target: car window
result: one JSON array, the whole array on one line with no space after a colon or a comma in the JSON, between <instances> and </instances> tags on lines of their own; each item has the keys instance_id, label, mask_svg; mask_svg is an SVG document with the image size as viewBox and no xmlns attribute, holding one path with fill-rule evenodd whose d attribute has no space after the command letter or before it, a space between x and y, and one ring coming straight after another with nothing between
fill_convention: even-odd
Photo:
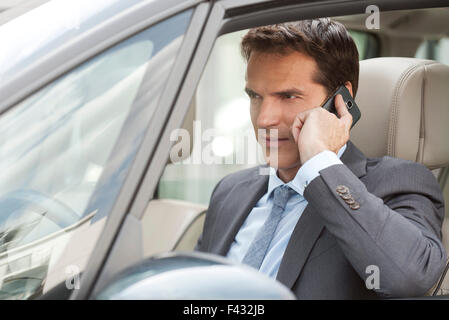
<instances>
[{"instance_id":1,"label":"car window","mask_svg":"<svg viewBox=\"0 0 449 320\"><path fill-rule=\"evenodd\" d=\"M2 46L0 53L0 60L9 62L0 64L0 80L6 81L21 72L32 63L40 59L51 51L87 32L134 5L138 4L140 0L99 0L95 1L85 0L71 1L51 0L2 25L0 29L0 40L4 43L8 43L8 46ZM35 0L31 6L36 4ZM40 28L35 28L36 24ZM26 50L21 49L26 46Z\"/></svg>"},{"instance_id":2,"label":"car window","mask_svg":"<svg viewBox=\"0 0 449 320\"><path fill-rule=\"evenodd\" d=\"M445 37L438 40L425 40L421 43L416 52L415 56L416 58L429 59L437 61L443 64L449 65L449 37Z\"/></svg>"},{"instance_id":3,"label":"car window","mask_svg":"<svg viewBox=\"0 0 449 320\"><path fill-rule=\"evenodd\" d=\"M193 106L196 120L193 124L193 144L191 150L191 156L185 160L167 165L158 187L158 197L163 198L179 199L202 204L208 204L213 187L221 178L227 174L256 164L255 159L247 159L245 144L249 144L255 154L259 147L253 135L249 114L249 100L243 90L245 85L245 63L239 51L239 42L246 30L223 35L217 39L197 89Z\"/></svg>"},{"instance_id":4,"label":"car window","mask_svg":"<svg viewBox=\"0 0 449 320\"><path fill-rule=\"evenodd\" d=\"M114 46L79 66L35 93L0 116L0 298L7 299L35 298L53 286L67 280L70 275L80 273L95 243L131 163L145 131L149 117L143 117L141 110L133 110L133 104L146 73L150 72L156 79L146 82L147 94L153 97L151 104L146 107L146 114L151 116L175 58L189 21L191 12L187 11L164 21ZM132 128L126 127L133 117L147 120L135 122ZM121 147L117 145L124 137L133 142ZM94 219L102 212L104 219ZM68 286L75 283L65 282Z\"/></svg>"},{"instance_id":5,"label":"car window","mask_svg":"<svg viewBox=\"0 0 449 320\"><path fill-rule=\"evenodd\" d=\"M356 30L348 30L354 40L358 50L359 54L359 60L370 59L379 56L379 42L377 37L370 33L365 32Z\"/></svg>"},{"instance_id":6,"label":"car window","mask_svg":"<svg viewBox=\"0 0 449 320\"><path fill-rule=\"evenodd\" d=\"M158 198L177 199L207 205L214 187L221 178L232 172L264 163L262 152L255 138L249 114L249 99L244 91L246 64L241 55L239 45L242 38L249 30L244 30L223 35L217 39L204 71L196 92L194 102L191 107L194 111L196 121L192 132L193 144L191 150L192 156L179 162L167 164L158 187ZM378 49L377 38L368 33L359 31L350 31L358 48L360 59L371 58L377 55ZM207 158L206 161L195 161L200 158Z\"/></svg>"}]
</instances>

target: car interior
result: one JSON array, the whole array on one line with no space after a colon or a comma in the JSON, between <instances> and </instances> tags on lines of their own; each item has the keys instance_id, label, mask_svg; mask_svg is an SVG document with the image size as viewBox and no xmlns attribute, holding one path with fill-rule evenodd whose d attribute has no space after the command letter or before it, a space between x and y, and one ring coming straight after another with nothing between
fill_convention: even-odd
<instances>
[{"instance_id":1,"label":"car interior","mask_svg":"<svg viewBox=\"0 0 449 320\"><path fill-rule=\"evenodd\" d=\"M0 56L5 61L17 55L18 66L1 70L1 110L3 183L0 187L3 212L0 233L0 299L95 299L108 284L116 285L122 271L153 261L159 262L167 257L195 257L203 254L193 252L203 228L212 192L219 181L228 174L265 163L250 120L249 99L245 91L246 62L240 51L240 42L250 27L296 19L327 16L345 25L358 47L360 64L359 86L355 100L361 110L361 118L351 131L350 139L368 157L395 157L423 164L431 171L440 185L446 203L441 236L448 258L439 279L426 294L428 299L447 299L449 292L449 126L449 9L447 1L394 2L390 0L378 1L376 6L363 1L326 1L322 2L241 0L205 1L119 1L91 5L87 0L79 5L83 13L69 11L83 23L74 26L61 17L45 32L38 32L47 39L34 49L24 32L20 38L29 50L30 56L15 54L24 48L14 41L10 54ZM57 1L37 0L30 3L15 1L0 5L0 37L13 34L11 30L20 26L28 28L32 19L2 27L33 9L46 9L29 16L35 18L59 8ZM204 254L204 260L216 259L227 265L225 259Z\"/></svg>"},{"instance_id":2,"label":"car interior","mask_svg":"<svg viewBox=\"0 0 449 320\"><path fill-rule=\"evenodd\" d=\"M367 14L333 17L337 21L343 23L353 36L359 49L360 61L359 90L355 99L362 112L361 119L351 132L351 140L369 157L392 156L422 163L431 170L440 183L447 203L449 198L448 174L449 148L447 141L449 134L449 90L449 8L444 8L380 12L381 28L369 30L365 24ZM221 164L222 170L215 176L206 168L193 169L180 163L175 164L168 161L166 169L160 180L158 190L153 200L149 202L142 220L144 257L148 257L157 253L171 251L192 251L201 233L207 209L207 202L214 186L222 176L243 167ZM240 60L238 48L243 31L227 34L217 40L190 108L184 120L183 128L189 131L191 140L183 143L192 143L193 129L193 120L203 120L211 115L198 108L198 101L210 98L210 90L204 90L204 84L209 85L212 91L219 87L222 76L213 57L220 55L229 60L233 54ZM438 295L449 294L449 277L445 272L427 295ZM445 248L449 253L449 210L446 205L446 217L443 224L443 240ZM214 180L197 187L192 178L192 172L199 172L204 176L214 176ZM232 76L244 78L244 70ZM242 85L240 103L245 103ZM194 187L201 197L192 196ZM241 84L244 79L238 80L226 79ZM214 84L207 75L212 75ZM182 161L190 155L183 155ZM183 181L172 179L182 177Z\"/></svg>"},{"instance_id":3,"label":"car interior","mask_svg":"<svg viewBox=\"0 0 449 320\"><path fill-rule=\"evenodd\" d=\"M0 280L1 298L35 298L43 294L46 299L68 298L72 293L67 283L67 266L83 266L72 272L78 277L87 271L95 274L95 268L89 268L89 261L102 259L100 255L90 256L91 251L109 242L98 238L101 234L114 235L113 247L107 254L100 276L95 279L94 297L104 285L122 270L149 257L157 259L168 252L192 252L201 234L207 213L209 200L215 186L223 177L233 172L261 164L257 156L258 149L249 115L249 100L244 91L246 64L240 52L240 42L251 23L233 21L236 25L224 24L202 71L203 59L200 67L194 63L188 69L202 74L180 128L189 138L174 140L159 139L163 155L171 145L170 159L154 156L146 169L144 185L151 179L152 186L134 197L132 210L120 224L119 234L112 228L102 233L110 219L95 220L97 210L89 211L87 216L36 242L40 247L26 246L14 249L10 242L3 242L0 250L5 263L0 267L8 276ZM366 24L371 13L329 17L344 24L353 38L359 51L360 68L359 89L355 98L363 116L351 131L351 141L369 157L392 156L420 163L431 170L441 187L447 204L449 197L449 145L446 141L449 133L449 93L446 89L449 81L449 8L379 11L380 24L377 28ZM74 117L76 125L62 127L63 134L56 136L56 141L46 140L58 150L72 146L63 142L70 140L76 147L64 157L58 157L58 166L47 166L48 172L37 170L43 177L36 185L43 186L48 173L54 175L60 183L64 182L61 172L67 172L94 187L109 152L97 145L112 147L111 135L107 132L95 143L88 144L92 155L101 154L103 158L95 156L88 160L89 166L75 166L89 173L84 175L68 168L71 164L66 159L80 159L77 154L82 154L76 145L88 134L79 135L87 129L81 126L79 119ZM149 70L155 70L142 91L159 91L165 84L161 77L169 74L170 63L160 64L168 59L164 53L151 59ZM190 100L178 95L170 120L164 133L178 127ZM449 295L449 257L445 269L426 296ZM115 99L113 103L97 103L101 107L115 108L113 112L102 118L107 127L112 129L110 118L120 111L124 111L122 99ZM442 225L443 244L449 254L449 204ZM118 91L130 104L140 82L135 80L135 86ZM80 198L67 188L63 203L80 205ZM104 113L104 109L96 107L97 114L86 112L93 131L99 128L95 115ZM207 32L211 42L193 51L196 56L208 52L216 33ZM182 41L180 37L167 48L173 61ZM193 93L198 77L192 81L180 80L188 84L188 97ZM203 156L205 151L213 162L195 162L195 155ZM261 24L286 19L279 16L269 21L265 17L256 23ZM72 95L65 95L67 102L61 105L70 106ZM69 240L76 229L76 239ZM102 77L102 73L92 69L95 74ZM157 188L153 195L153 188L158 181ZM162 175L157 175L166 164ZM50 100L47 104L50 109L53 105ZM22 160L28 164L29 156ZM25 287L24 278L30 280ZM113 70L123 70L118 65ZM128 62L121 58L117 62Z\"/></svg>"}]
</instances>

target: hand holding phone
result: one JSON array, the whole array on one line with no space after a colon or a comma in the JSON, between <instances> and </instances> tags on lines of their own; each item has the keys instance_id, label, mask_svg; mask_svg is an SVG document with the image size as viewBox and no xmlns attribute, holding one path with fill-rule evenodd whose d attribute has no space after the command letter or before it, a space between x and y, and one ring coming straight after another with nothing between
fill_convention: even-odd
<instances>
[{"instance_id":1,"label":"hand holding phone","mask_svg":"<svg viewBox=\"0 0 449 320\"><path fill-rule=\"evenodd\" d=\"M343 98L343 100L349 112L352 116L353 121L352 122L351 129L360 118L361 114L360 110L346 87L342 85L337 89L331 97L326 100L322 106L325 109L339 117L339 116L335 107L335 98L339 93Z\"/></svg>"},{"instance_id":2,"label":"hand holding phone","mask_svg":"<svg viewBox=\"0 0 449 320\"><path fill-rule=\"evenodd\" d=\"M346 87L340 86L333 94L322 106L327 112L318 107L307 110L297 114L291 128L293 137L298 147L301 163L303 164L309 159L323 151L328 150L337 153L340 148L347 142L349 135L349 131L361 117L360 111ZM340 113L336 110L335 99L340 94L342 98L341 103L338 104ZM337 118L331 116L328 112L336 114ZM347 108L347 113L342 108ZM351 119L347 115L351 113ZM344 127L340 124L345 123Z\"/></svg>"}]
</instances>

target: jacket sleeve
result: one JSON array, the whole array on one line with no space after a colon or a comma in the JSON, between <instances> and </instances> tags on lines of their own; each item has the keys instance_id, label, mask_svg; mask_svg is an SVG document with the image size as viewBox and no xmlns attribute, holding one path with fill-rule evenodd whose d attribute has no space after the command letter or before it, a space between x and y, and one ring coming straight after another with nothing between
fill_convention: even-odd
<instances>
[{"instance_id":1,"label":"jacket sleeve","mask_svg":"<svg viewBox=\"0 0 449 320\"><path fill-rule=\"evenodd\" d=\"M422 296L435 284L444 268L446 259L446 253L441 241L441 228L444 215L444 201L438 183L430 171L423 166L416 163L389 158L388 165L381 165L371 173L371 177L370 190L364 184L362 176L359 180L344 164L334 165L320 171L320 176L314 179L305 189L304 196L310 205L320 214L326 228L335 236L347 259L362 279L366 280L369 275L367 267L373 265L378 267L380 283L376 293L384 297L399 297ZM357 204L353 210L337 191L338 186L346 186Z\"/></svg>"}]
</instances>

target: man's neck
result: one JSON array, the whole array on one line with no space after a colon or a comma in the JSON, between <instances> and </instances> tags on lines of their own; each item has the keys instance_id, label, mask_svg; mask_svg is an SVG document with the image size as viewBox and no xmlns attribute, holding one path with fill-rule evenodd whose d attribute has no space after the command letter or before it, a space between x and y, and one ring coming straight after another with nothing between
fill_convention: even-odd
<instances>
[{"instance_id":1,"label":"man's neck","mask_svg":"<svg viewBox=\"0 0 449 320\"><path fill-rule=\"evenodd\" d=\"M293 180L301 166L302 165L299 165L291 168L283 169L279 168L277 171L277 174L280 179L285 183L287 183L292 180Z\"/></svg>"}]
</instances>

